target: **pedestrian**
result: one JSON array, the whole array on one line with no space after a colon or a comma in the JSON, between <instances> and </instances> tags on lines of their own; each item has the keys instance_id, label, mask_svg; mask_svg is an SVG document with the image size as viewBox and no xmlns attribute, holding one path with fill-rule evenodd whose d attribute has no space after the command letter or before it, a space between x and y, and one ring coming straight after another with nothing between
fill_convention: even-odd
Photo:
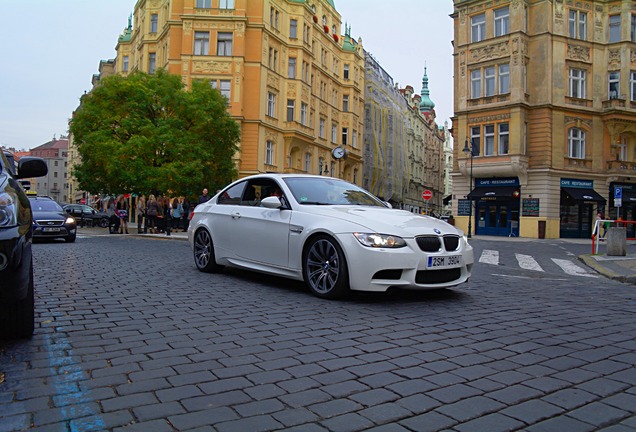
<instances>
[{"instance_id":1,"label":"pedestrian","mask_svg":"<svg viewBox=\"0 0 636 432\"><path fill-rule=\"evenodd\" d=\"M165 224L165 231L167 236L171 236L172 220L173 208L170 200L168 197L164 197L163 202L163 208Z\"/></svg>"},{"instance_id":2,"label":"pedestrian","mask_svg":"<svg viewBox=\"0 0 636 432\"><path fill-rule=\"evenodd\" d=\"M138 234L143 234L144 232L143 228L141 228L145 225L143 224L145 217L146 209L146 205L145 196L138 196L136 212L137 214L137 220Z\"/></svg>"},{"instance_id":3,"label":"pedestrian","mask_svg":"<svg viewBox=\"0 0 636 432\"><path fill-rule=\"evenodd\" d=\"M159 211L157 202L155 196L152 194L150 194L146 203L146 223L144 231L147 233L148 231L152 234L156 233L156 229L158 212Z\"/></svg>"},{"instance_id":4,"label":"pedestrian","mask_svg":"<svg viewBox=\"0 0 636 432\"><path fill-rule=\"evenodd\" d=\"M120 195L117 200L116 209L116 214L120 221L120 225L119 232L121 234L128 234L128 227L127 223L128 215L128 204L126 200L123 195Z\"/></svg>"},{"instance_id":5,"label":"pedestrian","mask_svg":"<svg viewBox=\"0 0 636 432\"><path fill-rule=\"evenodd\" d=\"M163 233L165 230L165 222L164 213L163 198L160 194L156 199L157 209L157 221L156 232L159 233Z\"/></svg>"},{"instance_id":6,"label":"pedestrian","mask_svg":"<svg viewBox=\"0 0 636 432\"><path fill-rule=\"evenodd\" d=\"M183 232L187 232L189 224L190 217L190 213L191 205L189 200L184 198L183 203L182 224Z\"/></svg>"},{"instance_id":7,"label":"pedestrian","mask_svg":"<svg viewBox=\"0 0 636 432\"><path fill-rule=\"evenodd\" d=\"M109 234L116 234L119 229L120 221L116 213L116 201L114 197L111 197L107 202L107 209L106 211L109 217Z\"/></svg>"},{"instance_id":8,"label":"pedestrian","mask_svg":"<svg viewBox=\"0 0 636 432\"><path fill-rule=\"evenodd\" d=\"M202 191L202 195L199 196L198 200L198 204L201 204L207 202L211 198L208 194L208 189L206 188L205 187Z\"/></svg>"},{"instance_id":9,"label":"pedestrian","mask_svg":"<svg viewBox=\"0 0 636 432\"><path fill-rule=\"evenodd\" d=\"M183 197L178 198L174 198L172 202L172 228L178 231L181 220L182 213L183 211L183 207L182 203Z\"/></svg>"}]
</instances>

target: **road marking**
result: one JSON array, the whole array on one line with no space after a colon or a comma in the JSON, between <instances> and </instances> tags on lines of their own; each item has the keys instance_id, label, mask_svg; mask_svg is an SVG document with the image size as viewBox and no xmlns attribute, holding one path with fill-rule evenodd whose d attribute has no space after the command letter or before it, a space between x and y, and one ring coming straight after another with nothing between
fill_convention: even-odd
<instances>
[{"instance_id":1,"label":"road marking","mask_svg":"<svg viewBox=\"0 0 636 432\"><path fill-rule=\"evenodd\" d=\"M510 278L523 279L535 279L535 277L527 276L512 275L502 274L493 273L492 275L495 276L506 277ZM541 278L542 281L566 281L569 279L561 278Z\"/></svg>"},{"instance_id":2,"label":"road marking","mask_svg":"<svg viewBox=\"0 0 636 432\"><path fill-rule=\"evenodd\" d=\"M544 270L542 268L533 257L529 255L519 254L516 253L515 256L518 262L520 267L524 269L543 272Z\"/></svg>"},{"instance_id":3,"label":"road marking","mask_svg":"<svg viewBox=\"0 0 636 432\"><path fill-rule=\"evenodd\" d=\"M498 265L499 259L499 252L494 250L483 250L479 260L479 262L489 264Z\"/></svg>"},{"instance_id":4,"label":"road marking","mask_svg":"<svg viewBox=\"0 0 636 432\"><path fill-rule=\"evenodd\" d=\"M571 261L567 260L552 258L552 261L560 267L566 273L572 275L588 277L592 277L596 278L599 277L598 275L589 273L584 269L578 266Z\"/></svg>"}]
</instances>

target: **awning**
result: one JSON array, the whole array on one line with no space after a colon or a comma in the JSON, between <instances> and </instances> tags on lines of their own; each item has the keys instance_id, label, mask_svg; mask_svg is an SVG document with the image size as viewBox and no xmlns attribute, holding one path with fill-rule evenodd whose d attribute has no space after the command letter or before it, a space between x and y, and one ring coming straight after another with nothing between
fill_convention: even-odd
<instances>
[{"instance_id":1,"label":"awning","mask_svg":"<svg viewBox=\"0 0 636 432\"><path fill-rule=\"evenodd\" d=\"M451 202L452 196L453 195L449 195L443 198L443 205L447 205Z\"/></svg>"},{"instance_id":2,"label":"awning","mask_svg":"<svg viewBox=\"0 0 636 432\"><path fill-rule=\"evenodd\" d=\"M572 199L577 201L600 202L605 203L606 199L604 198L593 189L583 188L572 188L562 187L562 191L566 192Z\"/></svg>"},{"instance_id":3,"label":"awning","mask_svg":"<svg viewBox=\"0 0 636 432\"><path fill-rule=\"evenodd\" d=\"M487 186L483 187L476 187L468 196L469 199L476 200L511 200L517 198L512 195L518 190L518 186Z\"/></svg>"}]
</instances>

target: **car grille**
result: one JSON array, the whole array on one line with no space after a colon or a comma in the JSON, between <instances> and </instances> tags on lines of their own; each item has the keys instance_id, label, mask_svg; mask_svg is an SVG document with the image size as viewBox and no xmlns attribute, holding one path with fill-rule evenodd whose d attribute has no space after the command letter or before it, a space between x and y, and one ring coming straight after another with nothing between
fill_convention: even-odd
<instances>
[{"instance_id":1,"label":"car grille","mask_svg":"<svg viewBox=\"0 0 636 432\"><path fill-rule=\"evenodd\" d=\"M460 245L459 236L451 235L447 235L441 239L437 236L424 236L416 237L416 241L420 249L425 252L437 252L441 251L442 242L446 251L455 251L459 249Z\"/></svg>"},{"instance_id":2,"label":"car grille","mask_svg":"<svg viewBox=\"0 0 636 432\"><path fill-rule=\"evenodd\" d=\"M37 220L36 223L41 226L46 227L62 226L65 222L62 220L52 220L54 221L48 220Z\"/></svg>"},{"instance_id":3,"label":"car grille","mask_svg":"<svg viewBox=\"0 0 636 432\"><path fill-rule=\"evenodd\" d=\"M435 284L451 282L457 280L461 277L461 268L452 268L454 269L432 270L422 270L417 272L415 281L419 284Z\"/></svg>"}]
</instances>

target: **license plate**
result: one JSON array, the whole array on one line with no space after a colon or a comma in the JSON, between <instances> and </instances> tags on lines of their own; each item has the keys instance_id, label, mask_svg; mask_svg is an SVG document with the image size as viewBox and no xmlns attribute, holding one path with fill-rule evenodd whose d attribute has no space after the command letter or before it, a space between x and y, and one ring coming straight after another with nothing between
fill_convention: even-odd
<instances>
[{"instance_id":1,"label":"license plate","mask_svg":"<svg viewBox=\"0 0 636 432\"><path fill-rule=\"evenodd\" d=\"M429 256L428 259L427 268L450 267L458 267L462 265L462 255L453 255L451 256Z\"/></svg>"},{"instance_id":2,"label":"license plate","mask_svg":"<svg viewBox=\"0 0 636 432\"><path fill-rule=\"evenodd\" d=\"M46 232L60 232L60 228L56 228L46 227L41 231Z\"/></svg>"}]
</instances>

